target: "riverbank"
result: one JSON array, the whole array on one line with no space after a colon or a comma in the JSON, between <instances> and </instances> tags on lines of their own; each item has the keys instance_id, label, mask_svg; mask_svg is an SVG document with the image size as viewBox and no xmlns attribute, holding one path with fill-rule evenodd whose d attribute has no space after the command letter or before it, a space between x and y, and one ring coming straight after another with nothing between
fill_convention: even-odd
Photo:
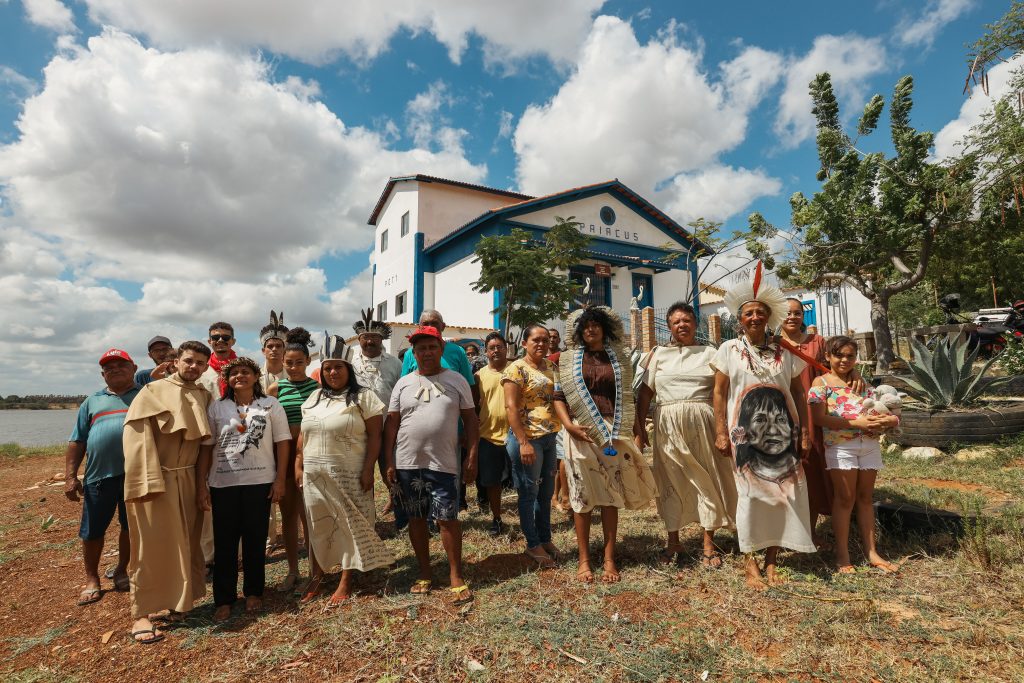
<instances>
[{"instance_id":1,"label":"riverbank","mask_svg":"<svg viewBox=\"0 0 1024 683\"><path fill-rule=\"evenodd\" d=\"M505 496L503 508L511 533L496 539L488 536L489 516L464 514L466 572L478 599L469 609L452 608L443 589L422 597L407 594L416 574L407 536L394 534L392 518L380 517L383 490L378 490L378 528L398 566L357 576L356 597L340 609L328 610L324 598L300 609L293 596L267 590L265 613L214 625L209 596L157 646L134 645L129 638L128 595L108 591L98 603L80 609L73 604L82 582L77 534L80 506L63 498L60 450L30 449L0 460L7 495L0 499L0 580L6 598L0 605L0 677L17 681L130 680L159 675L185 680L540 680L549 681L761 680L925 681L948 680L1018 681L1024 678L1019 648L1024 632L1018 609L1024 601L1024 476L1024 440L966 462L951 454L929 461L912 461L888 452L877 497L984 513L961 534L945 529L879 529L879 549L903 567L895 576L875 573L856 552L857 574L833 575L831 554L782 554L785 585L759 595L743 587L742 560L731 532L718 534L727 561L720 571L701 569L698 530L683 530L684 567L666 567L655 562L665 532L654 508L621 514L620 584L577 583L573 530L567 516L554 512L554 541L567 556L556 570L538 574L523 556L513 496ZM268 586L284 579L286 565L280 552L267 560ZM438 538L431 539L436 578L447 574ZM103 567L112 566L116 522L108 535ZM998 512L988 512L994 496L999 498ZM595 523L593 545L600 541L600 525ZM831 540L827 521L820 529Z\"/></svg>"}]
</instances>

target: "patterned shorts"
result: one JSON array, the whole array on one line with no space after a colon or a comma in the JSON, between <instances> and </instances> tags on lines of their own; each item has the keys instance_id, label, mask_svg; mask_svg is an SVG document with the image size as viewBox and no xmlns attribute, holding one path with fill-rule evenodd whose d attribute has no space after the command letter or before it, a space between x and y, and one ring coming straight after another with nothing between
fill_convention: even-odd
<instances>
[{"instance_id":1,"label":"patterned shorts","mask_svg":"<svg viewBox=\"0 0 1024 683\"><path fill-rule=\"evenodd\" d=\"M395 498L395 504L401 506L410 519L420 519L429 517L439 521L457 521L459 509L459 484L457 475L439 472L427 469L397 470L398 488Z\"/></svg>"}]
</instances>

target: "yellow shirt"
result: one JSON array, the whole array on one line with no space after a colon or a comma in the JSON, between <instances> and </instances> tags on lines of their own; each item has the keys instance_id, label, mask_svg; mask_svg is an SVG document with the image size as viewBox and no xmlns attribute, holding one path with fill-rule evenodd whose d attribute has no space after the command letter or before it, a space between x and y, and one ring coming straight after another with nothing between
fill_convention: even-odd
<instances>
[{"instance_id":1,"label":"yellow shirt","mask_svg":"<svg viewBox=\"0 0 1024 683\"><path fill-rule=\"evenodd\" d=\"M481 403L479 415L479 431L480 437L496 445L504 445L509 428L504 399L504 389L501 382L503 372L492 370L488 365L477 371L477 376Z\"/></svg>"},{"instance_id":2,"label":"yellow shirt","mask_svg":"<svg viewBox=\"0 0 1024 683\"><path fill-rule=\"evenodd\" d=\"M552 405L555 385L554 365L548 361L544 370L537 370L526 363L525 359L518 359L506 367L502 381L515 383L522 391L523 406L520 417L530 440L560 431L561 425L555 416Z\"/></svg>"}]
</instances>

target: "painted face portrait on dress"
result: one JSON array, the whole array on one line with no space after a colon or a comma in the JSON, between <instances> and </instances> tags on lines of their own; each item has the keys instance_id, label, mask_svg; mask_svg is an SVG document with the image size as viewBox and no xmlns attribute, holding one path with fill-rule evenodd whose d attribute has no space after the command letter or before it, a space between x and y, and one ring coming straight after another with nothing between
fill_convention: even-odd
<instances>
[{"instance_id":1,"label":"painted face portrait on dress","mask_svg":"<svg viewBox=\"0 0 1024 683\"><path fill-rule=\"evenodd\" d=\"M737 420L730 434L736 455L736 466L739 471L747 468L749 472L760 479L781 483L797 473L799 463L796 439L798 435L797 424L790 411L784 393L776 386L763 384L750 387L741 398Z\"/></svg>"}]
</instances>

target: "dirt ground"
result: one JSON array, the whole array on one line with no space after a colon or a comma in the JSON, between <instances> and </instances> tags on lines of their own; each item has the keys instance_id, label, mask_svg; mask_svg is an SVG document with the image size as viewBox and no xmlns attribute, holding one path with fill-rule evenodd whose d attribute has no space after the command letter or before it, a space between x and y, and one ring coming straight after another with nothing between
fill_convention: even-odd
<instances>
[{"instance_id":1,"label":"dirt ground","mask_svg":"<svg viewBox=\"0 0 1024 683\"><path fill-rule=\"evenodd\" d=\"M6 493L0 504L0 676L7 681L267 680L410 681L442 680L667 681L731 680L870 681L1024 680L1023 536L1010 517L960 540L945 532L881 533L881 550L904 565L899 575L885 576L862 565L856 575L839 577L830 571L830 555L783 555L786 586L756 595L743 588L733 534L719 534L728 560L721 571L703 569L698 565L699 537L696 529L684 533L687 552L682 568L658 566L655 559L664 531L653 509L624 514L620 532L622 583L587 586L576 583L574 552L555 570L538 574L522 556L512 496L506 497L505 518L513 532L496 540L486 534L489 518L476 513L465 515L467 572L478 598L471 608L450 607L442 590L421 598L407 594L415 574L406 536L395 536L389 520L377 526L398 559L397 567L358 578L356 599L340 609L327 610L324 599L300 609L294 596L268 589L264 612L254 618L237 611L229 623L214 626L209 598L182 623L166 627L166 641L148 647L131 642L127 594L107 590L99 602L82 608L74 604L84 580L77 534L80 506L65 500L59 480L63 459L50 455L0 459L0 480ZM916 486L952 479L941 463L920 465L903 475ZM970 493L1018 498L1015 487L988 480L986 484L965 484ZM571 525L557 512L556 544L567 552L575 546ZM268 560L268 584L275 585L285 574L284 559L277 554ZM102 568L113 565L116 521L108 535ZM432 541L436 578L445 576L439 541ZM1002 469L1020 454L1005 455ZM1019 470L1006 475L1019 482Z\"/></svg>"}]
</instances>

